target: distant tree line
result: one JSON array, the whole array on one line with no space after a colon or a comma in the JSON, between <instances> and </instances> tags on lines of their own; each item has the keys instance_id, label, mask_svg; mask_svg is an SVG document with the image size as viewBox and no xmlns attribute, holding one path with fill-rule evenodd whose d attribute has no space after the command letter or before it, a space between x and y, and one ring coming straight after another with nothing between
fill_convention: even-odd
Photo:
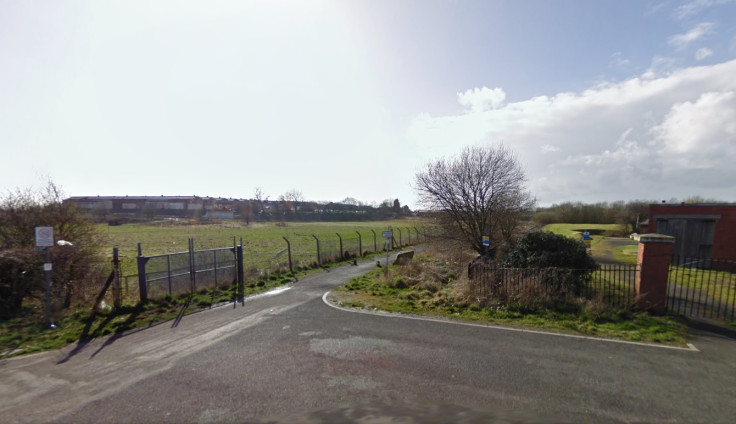
<instances>
[{"instance_id":1,"label":"distant tree line","mask_svg":"<svg viewBox=\"0 0 736 424\"><path fill-rule=\"evenodd\" d=\"M247 222L256 221L346 221L377 220L410 216L414 212L406 205L402 206L399 199L387 199L380 203L367 204L350 197L338 202L318 202L305 200L303 194L295 189L278 196L278 200L272 201L260 188L256 188L254 199L239 201L235 208L236 218Z\"/></svg>"},{"instance_id":2,"label":"distant tree line","mask_svg":"<svg viewBox=\"0 0 736 424\"><path fill-rule=\"evenodd\" d=\"M682 201L675 199L670 199L666 201L658 200L642 200L602 202L587 204L580 202L566 202L546 207L539 207L533 215L532 220L537 223L543 225L554 223L579 223L602 224L621 224L624 232L637 232L637 224L648 219L649 205L656 203L683 203L687 204L706 203L722 203L722 201L704 198L700 196L691 196Z\"/></svg>"}]
</instances>

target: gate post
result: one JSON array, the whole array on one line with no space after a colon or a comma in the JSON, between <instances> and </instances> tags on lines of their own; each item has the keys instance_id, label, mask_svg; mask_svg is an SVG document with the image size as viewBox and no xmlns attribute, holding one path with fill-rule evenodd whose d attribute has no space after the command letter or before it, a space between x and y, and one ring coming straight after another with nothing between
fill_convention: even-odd
<instances>
[{"instance_id":1,"label":"gate post","mask_svg":"<svg viewBox=\"0 0 736 424\"><path fill-rule=\"evenodd\" d=\"M344 259L343 242L342 238L339 233L336 233L339 239L340 253L340 260L342 260Z\"/></svg>"},{"instance_id":2,"label":"gate post","mask_svg":"<svg viewBox=\"0 0 736 424\"><path fill-rule=\"evenodd\" d=\"M316 236L312 234L312 237L316 240L317 252L317 260L318 266L322 267L321 266L320 249L320 245L319 240Z\"/></svg>"},{"instance_id":3,"label":"gate post","mask_svg":"<svg viewBox=\"0 0 736 424\"><path fill-rule=\"evenodd\" d=\"M362 244L362 238L360 232L356 230L357 235L358 233L359 241L359 247L358 258L363 257Z\"/></svg>"},{"instance_id":4,"label":"gate post","mask_svg":"<svg viewBox=\"0 0 736 424\"><path fill-rule=\"evenodd\" d=\"M675 237L661 234L637 234L632 238L639 242L637 260L639 267L636 273L635 285L636 295L636 306L642 309L649 310L656 313L664 313L666 309L666 302L669 268Z\"/></svg>"},{"instance_id":5,"label":"gate post","mask_svg":"<svg viewBox=\"0 0 736 424\"><path fill-rule=\"evenodd\" d=\"M293 276L293 268L292 259L291 248L289 240L284 236L281 237L286 241L287 245L288 254L289 266L290 272Z\"/></svg>"},{"instance_id":6,"label":"gate post","mask_svg":"<svg viewBox=\"0 0 736 424\"><path fill-rule=\"evenodd\" d=\"M141 243L138 243L137 250L138 250L137 263L138 268L139 288L140 301L142 304L148 301L146 276L145 269L145 265L148 260L149 259L142 256L142 252Z\"/></svg>"},{"instance_id":7,"label":"gate post","mask_svg":"<svg viewBox=\"0 0 736 424\"><path fill-rule=\"evenodd\" d=\"M120 271L119 252L117 247L113 247L113 269L114 275L113 296L113 300L115 308L120 308L122 305L122 295L120 281Z\"/></svg>"}]
</instances>

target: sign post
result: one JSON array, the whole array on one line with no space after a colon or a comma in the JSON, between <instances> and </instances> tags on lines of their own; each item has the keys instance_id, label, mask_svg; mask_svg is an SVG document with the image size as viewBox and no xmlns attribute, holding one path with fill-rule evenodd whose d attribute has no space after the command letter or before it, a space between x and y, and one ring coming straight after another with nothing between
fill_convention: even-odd
<instances>
[{"instance_id":1,"label":"sign post","mask_svg":"<svg viewBox=\"0 0 736 424\"><path fill-rule=\"evenodd\" d=\"M50 290L51 286L50 273L52 269L52 266L49 248L53 246L53 227L35 227L35 244L36 248L45 251L45 262L43 266L45 285L45 324L53 329L55 327L51 321L50 306Z\"/></svg>"},{"instance_id":2,"label":"sign post","mask_svg":"<svg viewBox=\"0 0 736 424\"><path fill-rule=\"evenodd\" d=\"M389 259L389 251L390 241L393 237L393 233L391 227L390 229L390 226L388 231L384 231L383 230L382 235L386 240L386 273L388 273Z\"/></svg>"},{"instance_id":3,"label":"sign post","mask_svg":"<svg viewBox=\"0 0 736 424\"><path fill-rule=\"evenodd\" d=\"M592 254L592 250L591 246L592 242L589 231L584 231L583 234L583 241L585 245L586 251L590 256Z\"/></svg>"}]
</instances>

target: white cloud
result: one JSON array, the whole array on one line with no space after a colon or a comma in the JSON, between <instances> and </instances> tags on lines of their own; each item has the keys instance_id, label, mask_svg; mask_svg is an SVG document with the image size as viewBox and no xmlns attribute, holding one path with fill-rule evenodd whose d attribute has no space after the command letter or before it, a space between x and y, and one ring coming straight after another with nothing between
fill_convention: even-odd
<instances>
[{"instance_id":1,"label":"white cloud","mask_svg":"<svg viewBox=\"0 0 736 424\"><path fill-rule=\"evenodd\" d=\"M652 132L660 143L662 155L673 156L685 154L694 159L704 160L709 151L719 156L723 154L722 147L736 146L736 96L733 90L723 92L705 92L697 100L680 102L673 105L661 124L652 128Z\"/></svg>"},{"instance_id":2,"label":"white cloud","mask_svg":"<svg viewBox=\"0 0 736 424\"><path fill-rule=\"evenodd\" d=\"M716 24L708 22L704 22L698 24L689 31L685 33L675 35L669 38L669 43L674 46L680 48L700 39L713 32Z\"/></svg>"},{"instance_id":3,"label":"white cloud","mask_svg":"<svg viewBox=\"0 0 736 424\"><path fill-rule=\"evenodd\" d=\"M713 50L706 48L701 48L696 51L695 55L695 59L699 61L703 60L713 54Z\"/></svg>"},{"instance_id":4,"label":"white cloud","mask_svg":"<svg viewBox=\"0 0 736 424\"><path fill-rule=\"evenodd\" d=\"M610 57L612 65L618 67L625 67L629 65L631 63L629 59L624 58L622 52L615 52Z\"/></svg>"},{"instance_id":5,"label":"white cloud","mask_svg":"<svg viewBox=\"0 0 736 424\"><path fill-rule=\"evenodd\" d=\"M734 201L733 183L736 179L736 167L729 163L736 154L736 76L736 59L722 64L676 69L662 76L652 73L617 83L600 84L578 93L560 93L507 104L475 113L436 117L424 115L414 120L406 134L423 153L431 157L455 155L464 145L502 142L519 154L529 178L530 188L542 203L570 200L594 201L641 198L684 197L695 194Z\"/></svg>"},{"instance_id":6,"label":"white cloud","mask_svg":"<svg viewBox=\"0 0 736 424\"><path fill-rule=\"evenodd\" d=\"M674 10L674 14L677 19L683 19L687 17L695 15L708 8L735 2L736 0L693 0L679 6Z\"/></svg>"},{"instance_id":7,"label":"white cloud","mask_svg":"<svg viewBox=\"0 0 736 424\"><path fill-rule=\"evenodd\" d=\"M467 107L472 112L480 112L488 110L496 109L502 105L506 96L504 91L499 88L490 89L485 86L481 88L476 88L468 90L463 93L457 93L458 102L463 106Z\"/></svg>"},{"instance_id":8,"label":"white cloud","mask_svg":"<svg viewBox=\"0 0 736 424\"><path fill-rule=\"evenodd\" d=\"M549 144L546 144L542 146L540 150L543 154L544 153L556 152L560 150L559 147L553 146Z\"/></svg>"}]
</instances>

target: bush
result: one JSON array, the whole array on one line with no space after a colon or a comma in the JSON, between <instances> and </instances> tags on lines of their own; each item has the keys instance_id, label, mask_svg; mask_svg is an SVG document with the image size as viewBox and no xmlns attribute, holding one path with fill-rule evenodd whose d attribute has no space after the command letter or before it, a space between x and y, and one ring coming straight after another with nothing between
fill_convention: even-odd
<instances>
[{"instance_id":1,"label":"bush","mask_svg":"<svg viewBox=\"0 0 736 424\"><path fill-rule=\"evenodd\" d=\"M73 243L65 246L54 246L49 248L53 265L51 273L52 287L52 302L64 308L71 306L73 302L82 303L85 299L94 297L84 291L89 290L85 283L95 267L95 263L101 262L99 238L92 223L76 209L73 204L64 202L59 188L50 181L43 190L36 192L29 190L17 190L0 199L0 315L7 317L14 316L20 311L23 299L32 296L42 297L43 289L43 273L41 269L43 254L34 250L35 238L35 226L53 226L55 240L65 240Z\"/></svg>"},{"instance_id":2,"label":"bush","mask_svg":"<svg viewBox=\"0 0 736 424\"><path fill-rule=\"evenodd\" d=\"M517 243L508 250L502 264L508 268L552 267L595 270L596 266L595 262L587 253L583 242L549 232L536 231L528 233L519 239Z\"/></svg>"},{"instance_id":3,"label":"bush","mask_svg":"<svg viewBox=\"0 0 736 424\"><path fill-rule=\"evenodd\" d=\"M594 260L587 254L583 242L549 232L530 232L519 239L517 243L508 250L502 264L505 268L558 268L557 272L548 272L545 277L548 292L564 295L571 293L579 295L583 286L597 266Z\"/></svg>"}]
</instances>

